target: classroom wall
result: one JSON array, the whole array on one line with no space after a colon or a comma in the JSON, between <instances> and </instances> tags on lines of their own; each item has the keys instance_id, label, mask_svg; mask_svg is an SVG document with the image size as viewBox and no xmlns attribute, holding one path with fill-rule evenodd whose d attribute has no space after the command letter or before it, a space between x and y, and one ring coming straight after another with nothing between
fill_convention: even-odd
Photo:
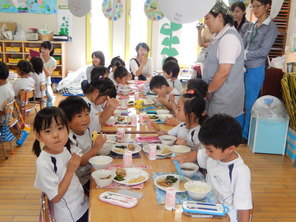
<instances>
[{"instance_id":1,"label":"classroom wall","mask_svg":"<svg viewBox=\"0 0 296 222\"><path fill-rule=\"evenodd\" d=\"M291 50L290 45L290 40L292 36L296 37L296 0L291 0L291 5L289 18L289 22L288 26L289 28L287 33L286 46L286 51Z\"/></svg>"}]
</instances>

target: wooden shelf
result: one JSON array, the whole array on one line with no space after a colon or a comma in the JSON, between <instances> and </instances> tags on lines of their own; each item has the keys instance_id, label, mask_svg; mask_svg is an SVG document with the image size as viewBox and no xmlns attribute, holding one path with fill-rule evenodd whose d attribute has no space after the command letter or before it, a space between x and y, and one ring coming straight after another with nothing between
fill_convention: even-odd
<instances>
[{"instance_id":1,"label":"wooden shelf","mask_svg":"<svg viewBox=\"0 0 296 222\"><path fill-rule=\"evenodd\" d=\"M35 48L35 50L40 48L40 46L43 41L22 41L4 40L0 40L0 57L2 61L9 65L11 69L15 70L16 68L17 63L9 63L9 58L16 58L27 59L29 54L26 50L28 48ZM67 74L66 69L66 42L54 42L52 41L53 44L55 49L59 49L58 53L54 53L53 57L60 57L60 64L58 64L56 70L54 70L59 72L59 75L52 75L52 78L62 78L66 77ZM17 52L11 51L13 47L17 47L18 48L14 50L19 50L20 48L20 52ZM10 51L5 50L8 49L5 47L10 47Z\"/></svg>"},{"instance_id":2,"label":"wooden shelf","mask_svg":"<svg viewBox=\"0 0 296 222\"><path fill-rule=\"evenodd\" d=\"M272 58L284 55L285 51L286 42L286 38L288 29L289 16L290 10L290 0L284 0L283 4L280 11L277 16L277 17L272 20L276 23L278 30L278 35L273 46L272 47L269 54L269 57Z\"/></svg>"}]
</instances>

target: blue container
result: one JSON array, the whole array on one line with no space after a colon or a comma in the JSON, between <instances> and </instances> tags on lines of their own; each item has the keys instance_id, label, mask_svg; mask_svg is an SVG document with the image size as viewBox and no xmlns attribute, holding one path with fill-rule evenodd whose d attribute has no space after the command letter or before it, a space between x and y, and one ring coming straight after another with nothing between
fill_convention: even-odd
<instances>
[{"instance_id":1,"label":"blue container","mask_svg":"<svg viewBox=\"0 0 296 222\"><path fill-rule=\"evenodd\" d=\"M29 134L27 131L23 130L22 131L20 137L16 142L16 143L18 146L22 146L24 142Z\"/></svg>"},{"instance_id":2,"label":"blue container","mask_svg":"<svg viewBox=\"0 0 296 222\"><path fill-rule=\"evenodd\" d=\"M289 119L269 119L257 116L252 114L250 122L249 136L248 145L250 150L254 153L278 154L284 155L285 151L287 135Z\"/></svg>"}]
</instances>

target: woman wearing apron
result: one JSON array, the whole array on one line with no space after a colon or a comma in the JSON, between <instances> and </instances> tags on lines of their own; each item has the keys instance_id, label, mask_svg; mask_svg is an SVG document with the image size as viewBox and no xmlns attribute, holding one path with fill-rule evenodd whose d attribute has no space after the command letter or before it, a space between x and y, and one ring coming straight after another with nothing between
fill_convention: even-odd
<instances>
[{"instance_id":1,"label":"woman wearing apron","mask_svg":"<svg viewBox=\"0 0 296 222\"><path fill-rule=\"evenodd\" d=\"M209 28L210 32L216 34L208 47L208 52L203 73L203 80L208 83L208 92L206 97L208 100L208 115L211 116L218 113L225 113L236 118L241 125L243 121L244 91L243 72L244 59L243 56L243 44L240 35L233 26L233 20L230 9L224 2L218 1L209 13L205 17L205 23Z\"/></svg>"}]
</instances>

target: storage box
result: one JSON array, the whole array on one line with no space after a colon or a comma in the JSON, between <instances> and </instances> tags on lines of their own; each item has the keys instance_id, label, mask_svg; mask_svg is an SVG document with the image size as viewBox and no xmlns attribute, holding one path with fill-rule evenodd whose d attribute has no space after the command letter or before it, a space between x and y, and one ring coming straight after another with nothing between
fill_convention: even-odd
<instances>
[{"instance_id":1,"label":"storage box","mask_svg":"<svg viewBox=\"0 0 296 222\"><path fill-rule=\"evenodd\" d=\"M60 71L58 70L54 70L56 71L53 71L52 75L57 76L61 75L60 74Z\"/></svg>"},{"instance_id":2,"label":"storage box","mask_svg":"<svg viewBox=\"0 0 296 222\"><path fill-rule=\"evenodd\" d=\"M291 162L295 164L296 162L296 133L293 129L289 127L287 138L286 150L286 154L287 156L291 161Z\"/></svg>"},{"instance_id":3,"label":"storage box","mask_svg":"<svg viewBox=\"0 0 296 222\"><path fill-rule=\"evenodd\" d=\"M28 53L29 53L30 49L38 52L40 51L40 48L26 47L25 48L25 52Z\"/></svg>"},{"instance_id":4,"label":"storage box","mask_svg":"<svg viewBox=\"0 0 296 222\"><path fill-rule=\"evenodd\" d=\"M21 47L5 47L5 50L8 52L21 52Z\"/></svg>"},{"instance_id":5,"label":"storage box","mask_svg":"<svg viewBox=\"0 0 296 222\"><path fill-rule=\"evenodd\" d=\"M249 135L248 145L250 150L254 153L280 154L284 155L285 151L289 119L269 119L260 117L252 114L250 122Z\"/></svg>"},{"instance_id":6,"label":"storage box","mask_svg":"<svg viewBox=\"0 0 296 222\"><path fill-rule=\"evenodd\" d=\"M54 51L55 54L61 54L62 53L62 49L60 48L55 48Z\"/></svg>"},{"instance_id":7,"label":"storage box","mask_svg":"<svg viewBox=\"0 0 296 222\"><path fill-rule=\"evenodd\" d=\"M8 63L15 63L15 64L19 62L19 61L23 59L19 58L8 58Z\"/></svg>"},{"instance_id":8,"label":"storage box","mask_svg":"<svg viewBox=\"0 0 296 222\"><path fill-rule=\"evenodd\" d=\"M18 23L12 22L0 22L0 26L1 28L3 24L6 24L6 28L10 31L12 31L12 34L14 34L16 30L17 24Z\"/></svg>"},{"instance_id":9,"label":"storage box","mask_svg":"<svg viewBox=\"0 0 296 222\"><path fill-rule=\"evenodd\" d=\"M0 61L3 61L2 57L1 59L0 57Z\"/></svg>"}]
</instances>

